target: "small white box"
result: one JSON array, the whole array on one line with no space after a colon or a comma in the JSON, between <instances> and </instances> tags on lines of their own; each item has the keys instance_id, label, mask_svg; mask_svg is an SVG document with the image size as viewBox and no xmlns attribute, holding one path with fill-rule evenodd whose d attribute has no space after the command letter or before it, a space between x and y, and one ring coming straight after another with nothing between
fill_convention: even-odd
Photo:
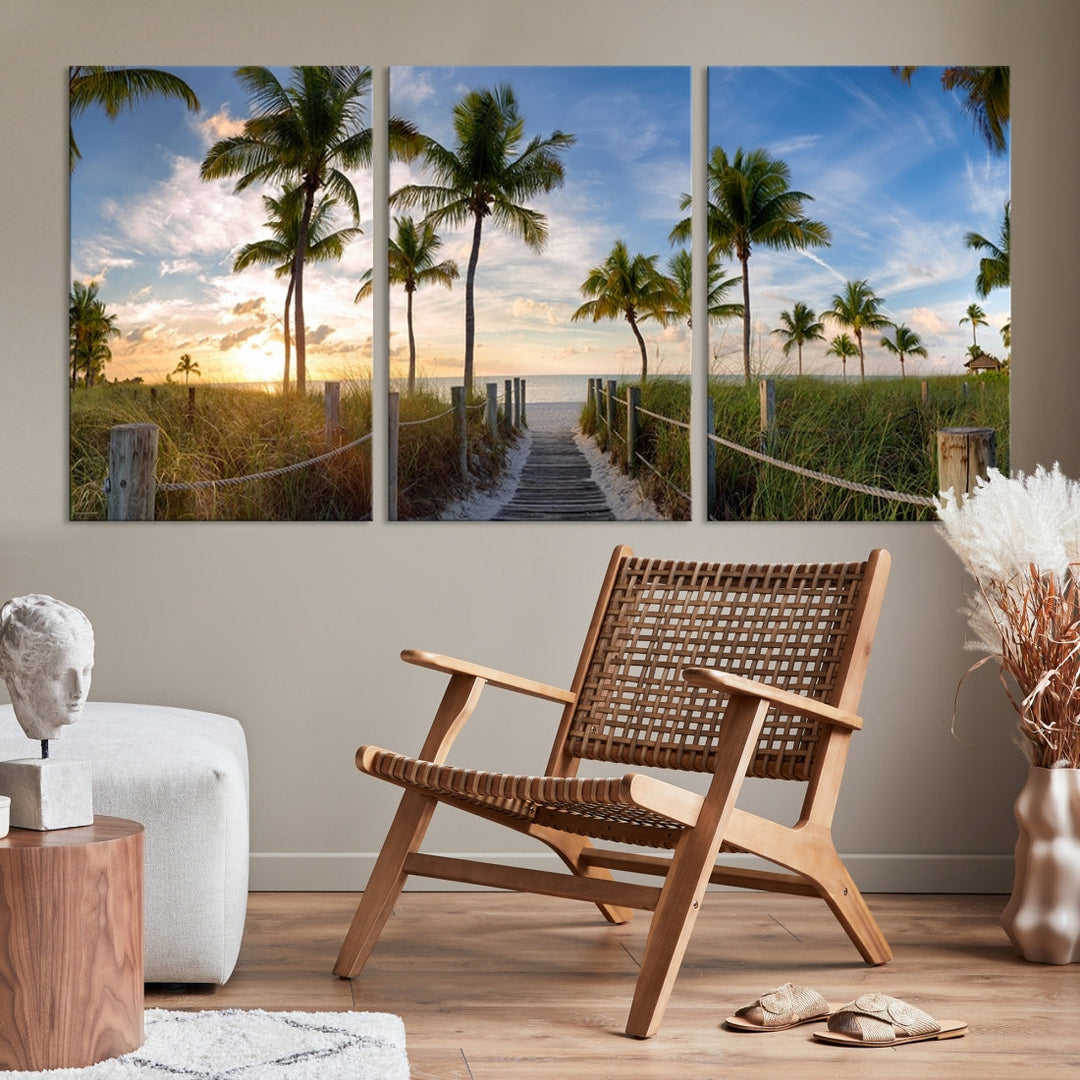
<instances>
[{"instance_id":1,"label":"small white box","mask_svg":"<svg viewBox=\"0 0 1080 1080\"><path fill-rule=\"evenodd\" d=\"M32 758L0 761L0 791L10 797L10 827L43 831L83 826L93 824L92 780L91 763L85 760L41 759Z\"/></svg>"}]
</instances>

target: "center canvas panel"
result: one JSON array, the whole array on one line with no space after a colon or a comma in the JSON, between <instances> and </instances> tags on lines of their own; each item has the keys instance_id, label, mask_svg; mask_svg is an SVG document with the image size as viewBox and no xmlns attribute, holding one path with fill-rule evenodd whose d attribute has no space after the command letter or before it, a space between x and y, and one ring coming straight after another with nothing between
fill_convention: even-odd
<instances>
[{"instance_id":1,"label":"center canvas panel","mask_svg":"<svg viewBox=\"0 0 1080 1080\"><path fill-rule=\"evenodd\" d=\"M389 516L391 520L595 520L688 519L690 515L690 239L680 228L690 184L690 83L689 68L395 67L390 70L389 287ZM372 274L364 289L380 287Z\"/></svg>"}]
</instances>

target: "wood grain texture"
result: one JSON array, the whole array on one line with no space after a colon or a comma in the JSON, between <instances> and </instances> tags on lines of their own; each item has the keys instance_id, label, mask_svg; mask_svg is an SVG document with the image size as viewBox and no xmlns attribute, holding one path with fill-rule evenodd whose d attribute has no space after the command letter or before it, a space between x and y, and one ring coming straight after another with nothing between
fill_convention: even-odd
<instances>
[{"instance_id":1,"label":"wood grain texture","mask_svg":"<svg viewBox=\"0 0 1080 1080\"><path fill-rule=\"evenodd\" d=\"M660 1033L648 1042L621 1034L651 920L646 914L623 926L611 926L590 906L550 898L498 893L403 893L361 977L350 982L328 974L359 895L346 893L251 893L245 938L235 975L227 985L177 994L148 988L147 1005L183 1009L241 1008L390 1011L403 1016L414 1080L729 1080L869 1078L873 1080L1010 1080L1029 1075L1049 1079L1074 1077L1080 1064L1076 1017L1080 1009L1078 968L1026 963L1015 956L999 923L1004 896L873 895L869 902L896 951L892 963L873 969L862 964L827 907L806 898L712 890L705 896ZM869 1051L815 1044L810 1026L767 1035L733 1033L721 1027L723 1017L787 980L816 987L830 1000L847 1001L870 989L898 996L939 1017L958 1017L971 1026L966 1038Z\"/></svg>"},{"instance_id":2,"label":"wood grain texture","mask_svg":"<svg viewBox=\"0 0 1080 1080\"><path fill-rule=\"evenodd\" d=\"M135 1049L143 1043L143 826L116 818L96 817L93 826L44 832L14 829L0 841L0 1068L17 1070L38 1070L87 1066Z\"/></svg>"}]
</instances>

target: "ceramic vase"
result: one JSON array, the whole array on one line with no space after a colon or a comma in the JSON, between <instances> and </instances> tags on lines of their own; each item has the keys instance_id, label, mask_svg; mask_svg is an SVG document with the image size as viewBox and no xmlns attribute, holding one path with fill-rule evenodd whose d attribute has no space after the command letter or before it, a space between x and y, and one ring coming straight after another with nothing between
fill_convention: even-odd
<instances>
[{"instance_id":1,"label":"ceramic vase","mask_svg":"<svg viewBox=\"0 0 1080 1080\"><path fill-rule=\"evenodd\" d=\"M1080 963L1080 769L1031 767L1025 784L1016 801L1014 809L1019 831L1015 851L1015 877L1012 895L1002 915L1002 925L1017 951L1028 961L1055 964Z\"/></svg>"}]
</instances>

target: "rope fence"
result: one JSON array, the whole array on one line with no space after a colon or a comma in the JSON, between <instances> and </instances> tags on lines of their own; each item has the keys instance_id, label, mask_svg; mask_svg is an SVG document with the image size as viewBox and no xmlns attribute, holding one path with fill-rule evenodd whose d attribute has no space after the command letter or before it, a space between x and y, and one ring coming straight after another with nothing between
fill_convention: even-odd
<instances>
[{"instance_id":1,"label":"rope fence","mask_svg":"<svg viewBox=\"0 0 1080 1080\"><path fill-rule=\"evenodd\" d=\"M641 387L628 385L625 399L616 394L616 380L607 380L606 387L603 379L589 379L588 400L595 408L597 419L603 425L613 461L618 465L620 456L616 447L625 455L625 471L632 477L639 478L642 467L689 508L693 498L641 452L642 438L648 433L642 429L641 420L646 417L681 431L690 432L690 424L644 408L640 404ZM617 415L625 414L625 435L616 422Z\"/></svg>"},{"instance_id":2,"label":"rope fence","mask_svg":"<svg viewBox=\"0 0 1080 1080\"><path fill-rule=\"evenodd\" d=\"M616 443L626 448L626 469L634 476L642 466L688 504L692 497L677 485L638 450L639 421L642 416L690 433L691 424L640 407L640 388L628 386L625 401L615 391L615 380L589 379L587 403L594 408L597 422L602 425L613 458L617 458ZM713 411L708 411L707 445L720 446L760 462L811 480L873 497L932 510L937 510L940 501L934 495L911 494L878 485L856 481L782 460L776 456L775 388L772 379L759 381L761 412L761 449L755 450L716 434L713 430ZM941 428L937 433L937 471L939 491L953 490L962 495L972 490L978 477L985 477L996 462L995 431L989 427ZM713 518L719 502L715 452L708 456L708 515ZM615 423L618 409L626 415L626 436L621 433Z\"/></svg>"},{"instance_id":3,"label":"rope fence","mask_svg":"<svg viewBox=\"0 0 1080 1080\"><path fill-rule=\"evenodd\" d=\"M805 477L857 492L887 499L893 501L934 508L939 504L933 497L907 494L844 479L789 463L743 446L713 434L708 434L708 440L767 464L775 466Z\"/></svg>"},{"instance_id":4,"label":"rope fence","mask_svg":"<svg viewBox=\"0 0 1080 1080\"><path fill-rule=\"evenodd\" d=\"M157 483L156 487L158 491L171 492L203 490L271 479L321 463L358 446L372 439L373 431L347 444L310 459L258 473L237 477L189 482L173 482ZM106 494L111 490L111 484L107 477L106 484Z\"/></svg>"}]
</instances>

